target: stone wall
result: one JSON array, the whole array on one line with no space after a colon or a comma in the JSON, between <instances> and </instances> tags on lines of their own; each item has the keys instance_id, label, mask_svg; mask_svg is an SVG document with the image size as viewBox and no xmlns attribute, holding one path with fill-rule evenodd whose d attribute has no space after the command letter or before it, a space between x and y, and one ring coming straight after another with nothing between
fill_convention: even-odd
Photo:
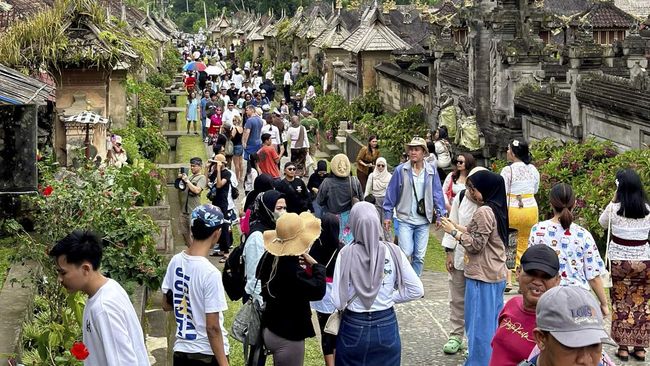
<instances>
[{"instance_id":1,"label":"stone wall","mask_svg":"<svg viewBox=\"0 0 650 366\"><path fill-rule=\"evenodd\" d=\"M127 114L127 101L126 84L127 74L126 70L116 70L111 73L109 80L109 93L108 112L107 116L111 118L111 128L116 129L125 128L127 124L126 116Z\"/></svg>"},{"instance_id":2,"label":"stone wall","mask_svg":"<svg viewBox=\"0 0 650 366\"><path fill-rule=\"evenodd\" d=\"M582 111L583 120L584 138L594 137L603 140L608 140L614 143L622 150L639 149L650 145L650 120L617 114L605 109L596 108L589 106L583 106Z\"/></svg>"},{"instance_id":3,"label":"stone wall","mask_svg":"<svg viewBox=\"0 0 650 366\"><path fill-rule=\"evenodd\" d=\"M355 98L359 95L359 89L357 85L357 77L354 69L347 69L335 68L334 72L334 76L332 84L332 91L336 92L345 98L349 102Z\"/></svg>"},{"instance_id":4,"label":"stone wall","mask_svg":"<svg viewBox=\"0 0 650 366\"><path fill-rule=\"evenodd\" d=\"M415 105L422 105L426 113L425 121L429 121L431 116L429 115L432 108L432 99L429 94L428 85L428 78L420 73L412 72L400 69L397 65L383 63L375 67L377 75L376 82L376 88L382 101L384 108L388 111L396 113L405 108Z\"/></svg>"}]
</instances>

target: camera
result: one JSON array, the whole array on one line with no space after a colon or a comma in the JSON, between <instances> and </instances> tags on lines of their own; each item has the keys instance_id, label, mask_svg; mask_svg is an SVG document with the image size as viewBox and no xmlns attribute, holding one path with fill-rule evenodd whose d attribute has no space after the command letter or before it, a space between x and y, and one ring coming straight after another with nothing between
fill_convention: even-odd
<instances>
[{"instance_id":1,"label":"camera","mask_svg":"<svg viewBox=\"0 0 650 366\"><path fill-rule=\"evenodd\" d=\"M181 167L180 170L180 174L184 174L186 173L186 169L185 167Z\"/></svg>"}]
</instances>

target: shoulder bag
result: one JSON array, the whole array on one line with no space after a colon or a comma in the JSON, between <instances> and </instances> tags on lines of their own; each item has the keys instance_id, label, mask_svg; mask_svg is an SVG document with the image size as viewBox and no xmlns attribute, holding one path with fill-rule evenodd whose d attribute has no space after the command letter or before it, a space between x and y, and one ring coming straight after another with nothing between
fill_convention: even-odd
<instances>
[{"instance_id":1,"label":"shoulder bag","mask_svg":"<svg viewBox=\"0 0 650 366\"><path fill-rule=\"evenodd\" d=\"M356 197L352 184L352 178L350 175L349 179L349 183L351 199L351 204L353 207L356 203L360 202L359 198Z\"/></svg>"},{"instance_id":2,"label":"shoulder bag","mask_svg":"<svg viewBox=\"0 0 650 366\"><path fill-rule=\"evenodd\" d=\"M324 328L324 332L333 335L338 335L338 333L340 326L342 315L345 310L356 298L358 294L356 294L351 298L350 298L346 304L345 309L341 310L336 309L329 317Z\"/></svg>"},{"instance_id":3,"label":"shoulder bag","mask_svg":"<svg viewBox=\"0 0 650 366\"><path fill-rule=\"evenodd\" d=\"M610 207L608 217L608 224L606 244L605 259L604 258L606 268L605 272L601 274L602 283L604 288L612 288L613 286L611 275L611 261L609 258L609 245L611 240L612 222L613 205L610 204Z\"/></svg>"},{"instance_id":4,"label":"shoulder bag","mask_svg":"<svg viewBox=\"0 0 650 366\"><path fill-rule=\"evenodd\" d=\"M412 188L415 199L417 203L417 207L416 210L419 215L426 217L426 207L424 198L420 199L418 199L417 192L415 187L414 180L413 176L411 175L410 179L412 184ZM435 217L434 220L435 222Z\"/></svg>"}]
</instances>

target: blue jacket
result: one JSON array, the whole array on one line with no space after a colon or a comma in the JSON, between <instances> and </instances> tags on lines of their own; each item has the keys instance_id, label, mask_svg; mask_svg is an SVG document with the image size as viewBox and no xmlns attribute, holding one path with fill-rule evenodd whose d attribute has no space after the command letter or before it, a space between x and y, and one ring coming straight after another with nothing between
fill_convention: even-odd
<instances>
[{"instance_id":1,"label":"blue jacket","mask_svg":"<svg viewBox=\"0 0 650 366\"><path fill-rule=\"evenodd\" d=\"M388 218L392 217L392 211L396 208L396 216L401 221L407 221L411 212L412 202L415 198L412 189L412 183L413 179L411 171L411 161L401 164L395 169L387 189L383 204L384 213L384 217ZM434 217L439 218L446 215L446 211L441 184L435 166L424 161L425 187L425 193L424 198L427 218L430 223L434 223Z\"/></svg>"}]
</instances>

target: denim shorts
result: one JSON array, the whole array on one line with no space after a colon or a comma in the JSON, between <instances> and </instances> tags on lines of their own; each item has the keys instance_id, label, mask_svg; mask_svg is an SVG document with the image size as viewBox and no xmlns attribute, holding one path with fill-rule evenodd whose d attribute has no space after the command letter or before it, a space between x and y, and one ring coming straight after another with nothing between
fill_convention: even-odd
<instances>
[{"instance_id":1,"label":"denim shorts","mask_svg":"<svg viewBox=\"0 0 650 366\"><path fill-rule=\"evenodd\" d=\"M233 155L236 156L242 156L244 150L242 145L236 145L234 146L233 147Z\"/></svg>"}]
</instances>

